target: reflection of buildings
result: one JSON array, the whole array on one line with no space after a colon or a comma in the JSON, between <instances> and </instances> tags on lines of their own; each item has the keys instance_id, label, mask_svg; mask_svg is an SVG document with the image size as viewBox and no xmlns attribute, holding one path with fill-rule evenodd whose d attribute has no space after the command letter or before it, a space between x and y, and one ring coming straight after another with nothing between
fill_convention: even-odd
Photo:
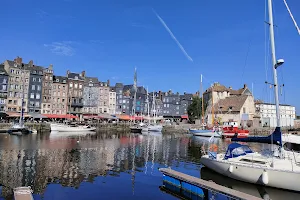
<instances>
[{"instance_id":1,"label":"reflection of buildings","mask_svg":"<svg viewBox=\"0 0 300 200\"><path fill-rule=\"evenodd\" d=\"M2 196L7 196L12 195L12 188L20 186L32 186L34 193L43 194L46 188L48 183L59 183L64 186L73 187L78 187L82 181L86 181L93 182L93 178L97 176L106 176L107 174L118 175L122 172L129 172L131 175L131 182L134 187L135 181L136 173L141 172L137 169L148 168L149 173L156 169L154 165L158 163L168 165L174 160L178 158L185 158L189 143L182 143L182 139L171 136L153 135L146 135L142 137L128 134L121 137L118 135L110 138L104 134L100 136L98 135L82 137L79 144L70 140L49 139L46 141L40 141L39 144L48 142L53 146L41 146L43 149L9 150L0 150L0 184L6 186L2 191ZM56 146L56 141L65 143L65 146ZM22 142L26 142L23 137Z\"/></svg>"}]
</instances>

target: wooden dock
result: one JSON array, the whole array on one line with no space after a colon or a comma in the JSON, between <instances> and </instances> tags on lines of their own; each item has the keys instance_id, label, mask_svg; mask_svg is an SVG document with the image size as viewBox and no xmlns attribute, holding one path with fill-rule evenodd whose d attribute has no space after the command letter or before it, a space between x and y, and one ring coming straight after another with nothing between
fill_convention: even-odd
<instances>
[{"instance_id":1,"label":"wooden dock","mask_svg":"<svg viewBox=\"0 0 300 200\"><path fill-rule=\"evenodd\" d=\"M176 171L171 169L165 168L160 168L159 170L166 176L168 176L176 179L182 182L188 183L199 188L202 188L217 193L224 195L233 199L250 200L260 200L262 199L245 193L228 188L217 184L211 181L208 181L198 178L182 173Z\"/></svg>"},{"instance_id":2,"label":"wooden dock","mask_svg":"<svg viewBox=\"0 0 300 200\"><path fill-rule=\"evenodd\" d=\"M34 200L32 195L32 191L30 187L16 187L18 188L14 188L14 199L17 200Z\"/></svg>"}]
</instances>

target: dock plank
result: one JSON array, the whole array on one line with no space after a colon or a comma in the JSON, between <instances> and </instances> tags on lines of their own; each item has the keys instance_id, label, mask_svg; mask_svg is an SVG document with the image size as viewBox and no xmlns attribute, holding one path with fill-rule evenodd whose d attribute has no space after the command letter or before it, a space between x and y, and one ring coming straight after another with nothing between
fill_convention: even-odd
<instances>
[{"instance_id":1,"label":"dock plank","mask_svg":"<svg viewBox=\"0 0 300 200\"><path fill-rule=\"evenodd\" d=\"M233 198L235 199L248 200L260 200L263 198L259 198L242 192L225 187L217 184L211 181L207 181L199 178L188 175L174 170L166 168L160 168L159 171L166 175L194 185L199 187L202 188L217 192Z\"/></svg>"},{"instance_id":2,"label":"dock plank","mask_svg":"<svg viewBox=\"0 0 300 200\"><path fill-rule=\"evenodd\" d=\"M30 187L17 187L19 188L14 188L14 199L17 200L34 200L32 195L32 191Z\"/></svg>"}]
</instances>

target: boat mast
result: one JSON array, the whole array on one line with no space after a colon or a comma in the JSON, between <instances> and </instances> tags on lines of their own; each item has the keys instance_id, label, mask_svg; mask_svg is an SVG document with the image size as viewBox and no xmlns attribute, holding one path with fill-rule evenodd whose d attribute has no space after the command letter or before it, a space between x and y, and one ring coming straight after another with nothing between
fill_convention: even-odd
<instances>
[{"instance_id":1,"label":"boat mast","mask_svg":"<svg viewBox=\"0 0 300 200\"><path fill-rule=\"evenodd\" d=\"M212 101L212 106L211 110L212 114L212 124L214 127L214 107L213 103L214 105L213 100L213 86L211 87Z\"/></svg>"},{"instance_id":2,"label":"boat mast","mask_svg":"<svg viewBox=\"0 0 300 200\"><path fill-rule=\"evenodd\" d=\"M203 92L202 77L202 73L201 76L201 99L202 103L201 101L202 112L201 112L202 126L204 123L204 105L203 100L204 102L203 97Z\"/></svg>"},{"instance_id":3,"label":"boat mast","mask_svg":"<svg viewBox=\"0 0 300 200\"><path fill-rule=\"evenodd\" d=\"M154 90L153 95L153 114L154 120L154 124L156 124L156 106L155 103L156 105L155 98L155 93L154 95L155 91Z\"/></svg>"},{"instance_id":4,"label":"boat mast","mask_svg":"<svg viewBox=\"0 0 300 200\"><path fill-rule=\"evenodd\" d=\"M278 89L277 72L276 70L278 66L276 59L275 49L274 30L273 16L272 7L272 0L268 0L269 21L270 33L271 48L272 58L272 62L273 66L272 67L273 71L274 87L275 99L276 109L277 127L279 127L281 126L280 121L280 117L279 102Z\"/></svg>"},{"instance_id":5,"label":"boat mast","mask_svg":"<svg viewBox=\"0 0 300 200\"><path fill-rule=\"evenodd\" d=\"M133 120L134 120L133 122L135 123L135 116L136 102L137 85L137 74L136 69L135 67L134 80L134 97L132 110Z\"/></svg>"},{"instance_id":6,"label":"boat mast","mask_svg":"<svg viewBox=\"0 0 300 200\"><path fill-rule=\"evenodd\" d=\"M25 64L23 67L21 62L21 66L23 74L23 85L22 92L21 107L21 113L19 121L20 126L22 127L24 123L24 110L23 106L24 102L24 98L25 82Z\"/></svg>"},{"instance_id":7,"label":"boat mast","mask_svg":"<svg viewBox=\"0 0 300 200\"><path fill-rule=\"evenodd\" d=\"M147 111L148 119L148 123L149 125L150 117L150 108L149 105L150 107L149 103L149 99L148 86L147 88Z\"/></svg>"}]
</instances>

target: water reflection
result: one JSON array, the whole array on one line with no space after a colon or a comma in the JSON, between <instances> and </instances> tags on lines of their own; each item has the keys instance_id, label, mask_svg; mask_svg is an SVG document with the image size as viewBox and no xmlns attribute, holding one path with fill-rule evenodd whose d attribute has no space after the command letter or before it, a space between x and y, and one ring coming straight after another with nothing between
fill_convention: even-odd
<instances>
[{"instance_id":1,"label":"water reflection","mask_svg":"<svg viewBox=\"0 0 300 200\"><path fill-rule=\"evenodd\" d=\"M30 135L22 137L0 134L0 174L1 196L7 199L12 199L12 189L19 186L31 186L36 196L45 199L99 199L99 195L103 199L117 199L121 198L140 199L176 199L175 197L160 191L158 186L162 185L162 175L157 168L170 166L174 169L199 178L200 167L201 148L207 144L204 139L192 137L186 135L136 134L117 134L105 133L70 136L63 136L47 134ZM224 149L228 145L229 141L216 140L215 142L219 145L219 149Z\"/></svg>"}]
</instances>

